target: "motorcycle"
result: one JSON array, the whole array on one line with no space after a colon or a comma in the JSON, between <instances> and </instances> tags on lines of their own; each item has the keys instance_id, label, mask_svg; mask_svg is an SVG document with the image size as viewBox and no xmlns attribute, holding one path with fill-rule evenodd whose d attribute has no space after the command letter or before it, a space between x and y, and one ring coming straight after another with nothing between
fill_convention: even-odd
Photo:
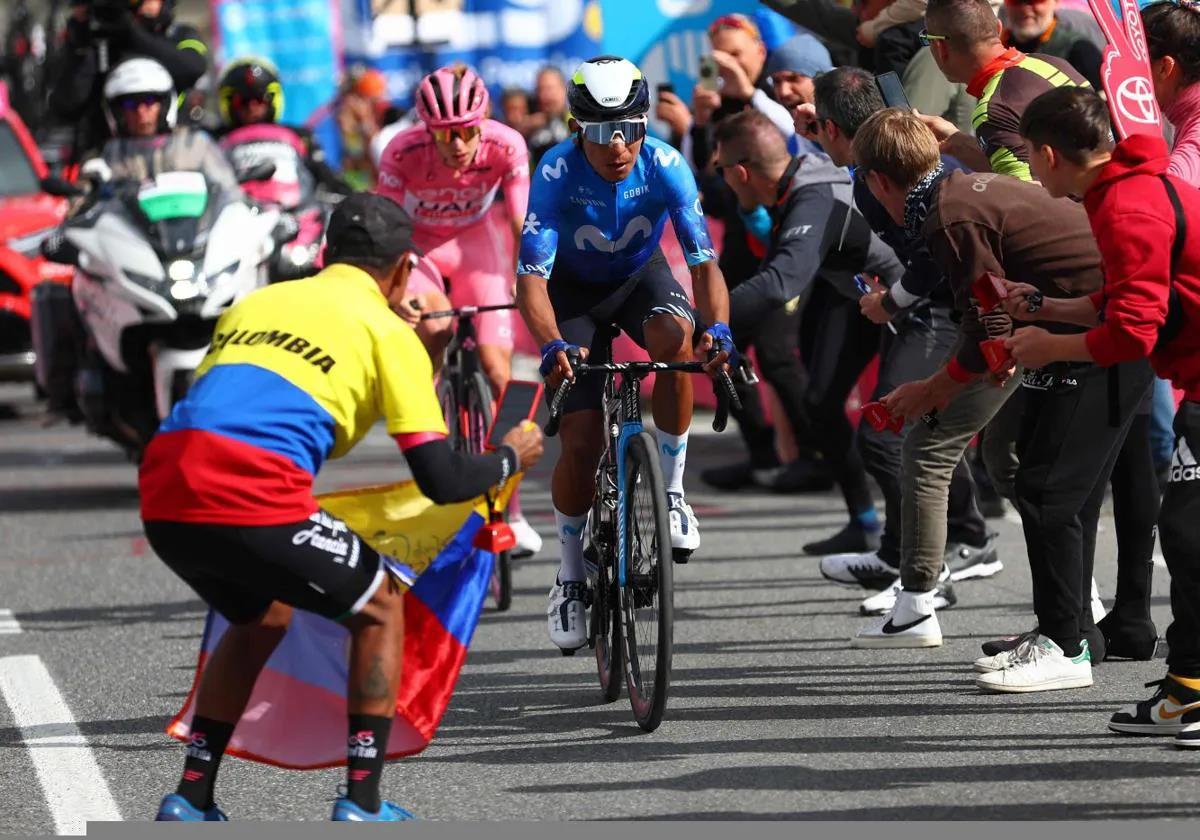
<instances>
[{"instance_id":1,"label":"motorcycle","mask_svg":"<svg viewBox=\"0 0 1200 840\"><path fill-rule=\"evenodd\" d=\"M89 431L118 443L136 460L173 405L185 394L207 350L218 317L233 303L267 281L267 266L280 238L279 212L255 206L236 193L211 183L199 172L166 171L147 181L111 181L93 185L97 195L42 245L46 259L75 266L69 301L59 301L70 311L47 318L47 323L70 318L82 327L82 349L74 377L76 404ZM47 178L42 187L54 195L81 196L85 191L60 179Z\"/></svg>"},{"instance_id":2,"label":"motorcycle","mask_svg":"<svg viewBox=\"0 0 1200 840\"><path fill-rule=\"evenodd\" d=\"M317 266L329 210L325 202L320 199L315 179L305 164L306 147L294 130L273 122L238 127L221 139L220 145L236 171L247 195L261 207L276 209L291 219L295 232L293 238L279 246L271 261L270 283L309 276ZM244 174L267 163L273 164L273 171L268 177L248 178Z\"/></svg>"}]
</instances>

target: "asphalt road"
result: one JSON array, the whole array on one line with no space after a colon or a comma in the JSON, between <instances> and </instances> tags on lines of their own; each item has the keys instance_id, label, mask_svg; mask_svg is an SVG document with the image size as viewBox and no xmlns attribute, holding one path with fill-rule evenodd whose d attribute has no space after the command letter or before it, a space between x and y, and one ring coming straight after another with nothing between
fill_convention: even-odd
<instances>
[{"instance_id":1,"label":"asphalt road","mask_svg":"<svg viewBox=\"0 0 1200 840\"><path fill-rule=\"evenodd\" d=\"M693 439L688 496L700 515L704 546L691 564L676 569L677 613L673 696L662 728L647 736L635 726L626 700L600 702L592 657L563 658L549 645L544 628L545 599L556 561L551 550L517 568L512 612L484 614L454 700L431 749L389 768L384 793L424 818L439 820L594 819L1081 819L1179 817L1200 815L1200 759L1154 739L1123 739L1106 732L1107 717L1117 706L1148 695L1142 683L1163 676L1163 662L1104 664L1091 689L1021 696L984 696L975 691L970 666L981 640L1030 627L1029 578L1018 525L998 520L1005 570L991 581L959 585L960 606L941 615L947 644L931 651L857 652L848 647L862 593L825 583L798 545L842 525L838 497L709 493L694 479L699 467L735 458L738 448L732 435ZM0 389L7 419L0 420L0 610L11 610L16 624L0 615L0 661L41 662L79 730L69 754L91 756L118 813L126 820L148 820L181 769L182 749L162 732L189 687L204 607L151 553L140 534L134 469L112 447L77 428L42 427L23 387ZM44 790L34 766L40 751L57 749L63 721L22 731L13 708L0 697L0 833L50 833L79 790ZM340 771L289 772L229 759L221 771L217 800L233 819L327 819ZM404 468L390 440L372 436L351 458L330 466L321 477L321 489L394 480ZM553 530L547 495L548 458L525 483L526 508L544 536ZM1115 573L1111 518L1103 519L1097 570L1104 592L1111 594ZM1155 615L1162 629L1168 619L1166 571L1155 580Z\"/></svg>"}]
</instances>

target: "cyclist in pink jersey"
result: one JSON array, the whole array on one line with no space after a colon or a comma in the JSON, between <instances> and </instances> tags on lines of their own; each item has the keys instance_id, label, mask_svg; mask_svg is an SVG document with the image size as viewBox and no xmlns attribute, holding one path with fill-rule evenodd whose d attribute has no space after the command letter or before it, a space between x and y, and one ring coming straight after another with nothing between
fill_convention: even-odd
<instances>
[{"instance_id":1,"label":"cyclist in pink jersey","mask_svg":"<svg viewBox=\"0 0 1200 840\"><path fill-rule=\"evenodd\" d=\"M402 205L414 221L414 243L446 279L440 288L429 275L423 280L413 276L409 289L425 311L472 305L483 306L511 303L515 279L515 261L528 202L529 167L526 143L517 131L487 117L490 96L480 76L463 64L438 69L423 79L414 96L420 123L397 134L387 146L380 161L377 191ZM480 362L496 394L500 393L511 376L514 316L512 309L481 314L477 321ZM520 514L519 503L514 497L510 519L521 553L536 553L542 540ZM452 324L425 325L423 339L437 362L452 333ZM493 207L499 192L503 192L503 214Z\"/></svg>"}]
</instances>

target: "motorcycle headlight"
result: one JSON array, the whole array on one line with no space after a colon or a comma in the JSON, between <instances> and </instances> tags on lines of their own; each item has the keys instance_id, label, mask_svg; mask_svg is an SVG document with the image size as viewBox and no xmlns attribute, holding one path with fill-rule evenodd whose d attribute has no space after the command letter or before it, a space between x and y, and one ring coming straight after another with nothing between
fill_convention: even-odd
<instances>
[{"instance_id":1,"label":"motorcycle headlight","mask_svg":"<svg viewBox=\"0 0 1200 840\"><path fill-rule=\"evenodd\" d=\"M36 258L40 253L40 246L56 229L55 225L20 237L9 239L6 244L8 248L30 259Z\"/></svg>"},{"instance_id":2,"label":"motorcycle headlight","mask_svg":"<svg viewBox=\"0 0 1200 840\"><path fill-rule=\"evenodd\" d=\"M189 260L177 260L170 263L167 268L167 274L169 278L177 284L192 281L196 274L196 264Z\"/></svg>"}]
</instances>

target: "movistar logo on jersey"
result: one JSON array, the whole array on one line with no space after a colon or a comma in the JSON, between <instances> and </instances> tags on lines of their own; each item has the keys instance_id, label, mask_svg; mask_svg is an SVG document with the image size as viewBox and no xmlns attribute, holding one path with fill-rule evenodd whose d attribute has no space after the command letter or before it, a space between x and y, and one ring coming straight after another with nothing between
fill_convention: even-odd
<instances>
[{"instance_id":1,"label":"movistar logo on jersey","mask_svg":"<svg viewBox=\"0 0 1200 840\"><path fill-rule=\"evenodd\" d=\"M517 271L517 275L536 275L548 279L551 273L549 268L545 265L532 264L528 263L518 264Z\"/></svg>"},{"instance_id":2,"label":"movistar logo on jersey","mask_svg":"<svg viewBox=\"0 0 1200 840\"><path fill-rule=\"evenodd\" d=\"M661 166L666 167L672 167L678 165L682 160L681 155L675 149L659 147L655 149L654 156L655 161Z\"/></svg>"},{"instance_id":3,"label":"movistar logo on jersey","mask_svg":"<svg viewBox=\"0 0 1200 840\"><path fill-rule=\"evenodd\" d=\"M613 243L598 227L591 225L583 225L575 231L574 241L576 248L581 251L586 250L586 245L590 245L596 250L608 253L613 253L623 250L629 246L636 236L640 234L648 239L653 232L653 226L647 217L639 215L630 220L619 239Z\"/></svg>"},{"instance_id":4,"label":"movistar logo on jersey","mask_svg":"<svg viewBox=\"0 0 1200 840\"><path fill-rule=\"evenodd\" d=\"M567 162L565 158L561 157L554 162L553 168L548 164L544 164L541 168L541 173L544 179L548 181L560 179L568 170Z\"/></svg>"},{"instance_id":5,"label":"movistar logo on jersey","mask_svg":"<svg viewBox=\"0 0 1200 840\"><path fill-rule=\"evenodd\" d=\"M536 213L530 212L525 221L522 233L525 234L534 235L538 234L542 223L538 219Z\"/></svg>"}]
</instances>

